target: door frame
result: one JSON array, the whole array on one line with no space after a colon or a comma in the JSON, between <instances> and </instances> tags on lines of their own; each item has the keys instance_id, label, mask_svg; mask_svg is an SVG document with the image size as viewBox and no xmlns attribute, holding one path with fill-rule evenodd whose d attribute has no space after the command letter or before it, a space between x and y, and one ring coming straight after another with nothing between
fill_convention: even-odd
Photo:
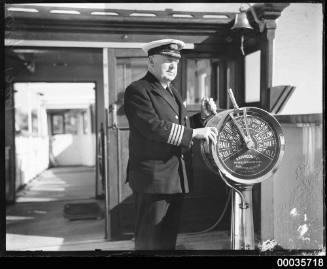
<instances>
[{"instance_id":1,"label":"door frame","mask_svg":"<svg viewBox=\"0 0 327 269\"><path fill-rule=\"evenodd\" d=\"M25 80L19 80L21 79L15 80L15 78L12 82L12 86L13 96L12 94L13 102L13 108L14 106L15 101L14 94L14 84L19 83L74 83L94 83L94 87L95 107L97 107L97 93L98 85L97 81L87 81L83 80L75 81L65 81L61 80L55 81L45 81L44 79L40 80L36 80L28 81L24 79ZM14 184L13 182L13 188L14 194L12 195L13 199L10 203L15 203L16 191L16 143L14 138L13 144L13 148L11 148L10 153L13 157L11 158L15 161L11 162L10 166L14 166L13 173L12 177L13 177ZM97 123L97 109L95 109L94 121L95 125L95 130L94 130L96 141L97 143L97 127L96 129ZM13 109L13 137L15 137L15 123L16 121L15 116L15 112ZM52 134L52 125L48 126L48 133L49 139ZM96 168L96 172L95 181L98 181L98 172ZM97 167L97 154L95 157L96 163L95 162L95 167ZM52 121L52 116L50 112L50 124ZM50 163L50 155L49 157L49 165ZM95 196L97 193L95 189L95 191ZM37 47L42 47L43 49L42 45ZM97 149L95 153L96 155L97 153ZM49 123L48 119L47 122ZM49 115L49 113L46 114Z\"/></svg>"}]
</instances>

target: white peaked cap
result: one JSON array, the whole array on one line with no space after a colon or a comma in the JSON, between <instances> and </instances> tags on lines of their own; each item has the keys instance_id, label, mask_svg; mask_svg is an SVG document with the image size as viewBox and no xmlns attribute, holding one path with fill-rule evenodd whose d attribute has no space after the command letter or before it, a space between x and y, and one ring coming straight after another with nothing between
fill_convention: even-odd
<instances>
[{"instance_id":1,"label":"white peaked cap","mask_svg":"<svg viewBox=\"0 0 327 269\"><path fill-rule=\"evenodd\" d=\"M174 52L178 54L179 54L179 51L183 49L185 45L185 44L183 41L175 39L160 39L162 40L158 40L147 43L143 46L143 51L144 49L145 53L149 54L149 51L153 49L158 48L159 50L157 53L162 54L170 55L170 54L175 57ZM159 47L167 45L171 45L169 44L173 44L172 52L169 52L169 48L167 48L163 49L163 53L161 53Z\"/></svg>"}]
</instances>

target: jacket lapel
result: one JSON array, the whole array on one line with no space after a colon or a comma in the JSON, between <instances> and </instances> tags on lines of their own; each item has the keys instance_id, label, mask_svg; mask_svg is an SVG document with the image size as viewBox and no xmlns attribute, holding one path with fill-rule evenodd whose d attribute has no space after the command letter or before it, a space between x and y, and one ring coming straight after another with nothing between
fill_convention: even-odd
<instances>
[{"instance_id":1,"label":"jacket lapel","mask_svg":"<svg viewBox=\"0 0 327 269\"><path fill-rule=\"evenodd\" d=\"M185 119L183 118L187 115L187 111L186 108L183 103L182 98L177 90L173 87L171 87L171 89L176 97L177 102L180 108L180 118L183 119Z\"/></svg>"},{"instance_id":2,"label":"jacket lapel","mask_svg":"<svg viewBox=\"0 0 327 269\"><path fill-rule=\"evenodd\" d=\"M171 107L175 112L175 113L179 115L179 114L178 107L177 109L175 104L174 106L173 99L174 98L171 98L167 95L169 94L166 89L164 89L158 80L149 72L146 76L151 83L152 88L154 92L155 92L163 98Z\"/></svg>"}]
</instances>

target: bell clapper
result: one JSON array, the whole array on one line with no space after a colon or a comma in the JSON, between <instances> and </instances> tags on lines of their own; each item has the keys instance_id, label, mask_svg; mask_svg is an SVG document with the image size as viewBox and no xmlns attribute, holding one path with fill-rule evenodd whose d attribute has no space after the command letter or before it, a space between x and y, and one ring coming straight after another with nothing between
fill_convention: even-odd
<instances>
[{"instance_id":1,"label":"bell clapper","mask_svg":"<svg viewBox=\"0 0 327 269\"><path fill-rule=\"evenodd\" d=\"M241 38L241 44L240 48L243 56L245 55L244 48L244 35L242 35Z\"/></svg>"}]
</instances>

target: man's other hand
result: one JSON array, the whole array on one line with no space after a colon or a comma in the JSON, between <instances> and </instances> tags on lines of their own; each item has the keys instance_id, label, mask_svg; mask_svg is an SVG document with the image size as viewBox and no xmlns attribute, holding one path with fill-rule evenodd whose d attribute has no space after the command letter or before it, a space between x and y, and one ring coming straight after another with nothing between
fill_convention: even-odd
<instances>
[{"instance_id":1,"label":"man's other hand","mask_svg":"<svg viewBox=\"0 0 327 269\"><path fill-rule=\"evenodd\" d=\"M202 119L206 119L209 116L213 114L214 114L218 113L216 112L217 108L216 104L212 98L208 98L204 97L201 101L201 117Z\"/></svg>"}]
</instances>

